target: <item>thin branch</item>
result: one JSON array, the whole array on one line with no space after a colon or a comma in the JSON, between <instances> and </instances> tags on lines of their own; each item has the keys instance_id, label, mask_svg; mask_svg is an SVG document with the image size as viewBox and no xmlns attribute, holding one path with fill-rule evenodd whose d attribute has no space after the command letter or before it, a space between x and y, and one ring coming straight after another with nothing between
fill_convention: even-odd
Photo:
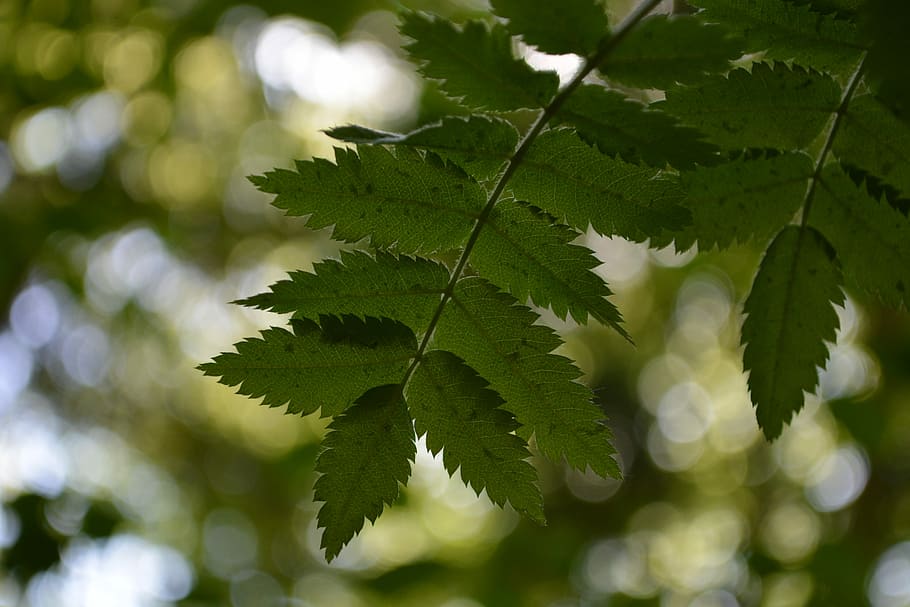
<instances>
[{"instance_id":1,"label":"thin branch","mask_svg":"<svg viewBox=\"0 0 910 607\"><path fill-rule=\"evenodd\" d=\"M660 4L662 0L643 0L599 46L598 50L586 60L582 68L565 87L561 89L541 112L534 124L519 144L509 160L506 168L498 180L489 196L486 204L479 216L443 293L412 363L409 367L401 384L402 391L422 358L439 322L445 307L453 295L456 284L461 277L474 247L494 207L499 201L506 186L521 164L535 140L568 99L594 69L603 64L608 57L636 25Z\"/></svg>"},{"instance_id":2,"label":"thin branch","mask_svg":"<svg viewBox=\"0 0 910 607\"><path fill-rule=\"evenodd\" d=\"M822 148L816 160L815 167L805 194L801 222L801 228L806 226L816 190L826 161L847 111L849 104L853 97L860 81L865 67L866 54L864 53L849 81L844 91L838 107L835 112L832 124L829 130Z\"/></svg>"}]
</instances>

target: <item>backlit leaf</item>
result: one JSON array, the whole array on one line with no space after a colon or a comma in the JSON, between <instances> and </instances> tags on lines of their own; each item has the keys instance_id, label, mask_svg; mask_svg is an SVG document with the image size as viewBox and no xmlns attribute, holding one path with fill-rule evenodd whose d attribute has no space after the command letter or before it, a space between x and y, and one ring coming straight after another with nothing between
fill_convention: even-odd
<instances>
[{"instance_id":1,"label":"backlit leaf","mask_svg":"<svg viewBox=\"0 0 910 607\"><path fill-rule=\"evenodd\" d=\"M384 385L371 390L362 395L353 406L331 423L316 464L316 470L322 474L314 485L314 500L324 502L317 516L318 526L324 529L321 542L328 561L332 560L346 543L362 529L365 520L375 521L387 504L391 505L398 497L399 485L407 482L416 452L412 422L398 385Z\"/></svg>"},{"instance_id":2,"label":"backlit leaf","mask_svg":"<svg viewBox=\"0 0 910 607\"><path fill-rule=\"evenodd\" d=\"M297 162L296 171L278 169L250 179L260 190L277 195L273 204L290 215L308 216L307 226L321 228L334 225L333 238L354 242L369 236L374 246L393 249L401 253L429 253L458 247L466 240L477 216L484 205L486 196L478 184L434 157L424 158L416 151L401 147L394 154L380 146L361 146L358 152L336 148L334 164L324 159Z\"/></svg>"},{"instance_id":3,"label":"backlit leaf","mask_svg":"<svg viewBox=\"0 0 910 607\"><path fill-rule=\"evenodd\" d=\"M236 353L224 353L199 367L206 375L219 377L218 381L229 386L238 386L238 393L254 399L263 398L262 404L271 407L288 406L288 413L307 415L320 409L323 416L334 415L344 410L367 389L401 379L417 349L416 340L412 332L402 325L389 320L366 319L362 320L349 316L344 318L322 317L321 326L310 320L294 320L294 333L281 328L263 330L261 338L249 338L236 344Z\"/></svg>"},{"instance_id":4,"label":"backlit leaf","mask_svg":"<svg viewBox=\"0 0 910 607\"><path fill-rule=\"evenodd\" d=\"M583 470L588 466L602 476L619 476L618 466L612 457L615 451L611 444L612 432L603 424L604 414L593 402L591 390L577 381L580 372L568 359L551 353L562 342L551 329L534 324L537 315L481 278L471 277L460 280L437 328L434 344L436 348L452 352L480 374L505 401L504 408L512 412L520 424L519 434L526 438L535 437L538 449L548 458L557 462L564 458L574 468Z\"/></svg>"},{"instance_id":5,"label":"backlit leaf","mask_svg":"<svg viewBox=\"0 0 910 607\"><path fill-rule=\"evenodd\" d=\"M400 32L412 39L405 47L410 56L420 64L420 70L426 77L443 81L442 88L449 95L461 100L466 106L494 110L508 110L544 107L557 91L558 79L554 73L535 71L523 61L515 58L512 52L511 36L503 25L490 26L477 21L470 21L459 27L448 21L423 15L419 13L410 12L405 14Z\"/></svg>"},{"instance_id":6,"label":"backlit leaf","mask_svg":"<svg viewBox=\"0 0 910 607\"><path fill-rule=\"evenodd\" d=\"M680 118L682 122L705 132L713 142L727 149L760 148L798 149L806 146L821 133L840 101L840 89L830 76L797 68L789 68L782 64L754 64L750 72L744 69L737 69L724 76L715 76L699 85L691 87L676 87L668 90L666 100L655 106Z\"/></svg>"},{"instance_id":7,"label":"backlit leaf","mask_svg":"<svg viewBox=\"0 0 910 607\"><path fill-rule=\"evenodd\" d=\"M487 383L453 354L440 351L431 351L425 355L408 385L408 401L418 435L426 434L427 448L436 455L442 450L444 467L452 476L460 468L462 480L478 493L485 490L493 502L503 506L507 501L517 510L539 523L545 523L541 494L536 485L537 473L527 460L530 456L526 442L512 432L518 427L511 414L500 407L502 400L495 392L487 388Z\"/></svg>"},{"instance_id":8,"label":"backlit leaf","mask_svg":"<svg viewBox=\"0 0 910 607\"><path fill-rule=\"evenodd\" d=\"M642 21L601 67L601 71L610 79L641 88L667 88L676 83L694 83L703 80L707 74L726 71L729 67L729 62L740 57L742 53L740 40L730 36L725 28L715 24L705 24L699 17L654 15Z\"/></svg>"}]
</instances>

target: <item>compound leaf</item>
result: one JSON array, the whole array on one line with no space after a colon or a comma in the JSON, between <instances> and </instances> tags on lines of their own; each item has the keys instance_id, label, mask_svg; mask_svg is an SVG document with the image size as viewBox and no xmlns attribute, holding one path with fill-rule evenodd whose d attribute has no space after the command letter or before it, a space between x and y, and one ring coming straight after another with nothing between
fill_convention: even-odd
<instances>
[{"instance_id":1,"label":"compound leaf","mask_svg":"<svg viewBox=\"0 0 910 607\"><path fill-rule=\"evenodd\" d=\"M294 333L278 327L261 331L261 338L249 338L236 344L236 353L223 353L199 367L206 375L218 377L219 383L238 387L238 393L254 399L263 398L262 404L271 407L288 406L288 413L307 415L320 408L323 416L334 415L344 410L367 389L401 379L417 349L416 337L408 328L394 321L371 318L364 320L351 316L339 318L327 316L321 318L321 326L310 320L292 320Z\"/></svg>"},{"instance_id":2,"label":"compound leaf","mask_svg":"<svg viewBox=\"0 0 910 607\"><path fill-rule=\"evenodd\" d=\"M896 117L887 107L870 95L863 95L852 100L841 124L841 128L834 143L834 150L840 160L845 163L855 165L875 175L901 191L904 195L910 197L910 125Z\"/></svg>"},{"instance_id":3,"label":"compound leaf","mask_svg":"<svg viewBox=\"0 0 910 607\"><path fill-rule=\"evenodd\" d=\"M317 514L318 526L324 529L321 545L325 550L327 560L331 561L348 541L362 529L365 520L375 521L386 504L391 505L398 497L399 485L407 482L416 452L412 422L402 395L400 384L379 386L363 394L352 407L333 421L323 442L323 450L316 460L316 470L322 474L314 485L314 500L325 502Z\"/></svg>"},{"instance_id":4,"label":"compound leaf","mask_svg":"<svg viewBox=\"0 0 910 607\"><path fill-rule=\"evenodd\" d=\"M715 24L705 24L699 17L654 15L643 20L627 37L600 69L610 79L636 87L665 89L676 83L694 83L703 80L707 74L726 71L729 67L729 62L742 56L741 41L730 36L725 28Z\"/></svg>"},{"instance_id":5,"label":"compound leaf","mask_svg":"<svg viewBox=\"0 0 910 607\"><path fill-rule=\"evenodd\" d=\"M843 304L844 298L834 250L821 234L811 227L788 226L779 233L767 250L744 308L747 317L742 328L742 341L746 345L743 357L744 367L749 373L748 384L759 424L769 441L780 435L783 427L804 404L803 391L813 391L817 383L817 367L824 366L829 356L825 341L835 341L838 318L832 304Z\"/></svg>"},{"instance_id":6,"label":"compound leaf","mask_svg":"<svg viewBox=\"0 0 910 607\"><path fill-rule=\"evenodd\" d=\"M862 49L859 43L857 29L853 23L813 11L810 6L784 0L693 0L692 4L702 8L704 17L708 20L720 22L742 35L747 51L752 52L764 51L766 58L794 62L824 71L844 72L852 68Z\"/></svg>"},{"instance_id":7,"label":"compound leaf","mask_svg":"<svg viewBox=\"0 0 910 607\"><path fill-rule=\"evenodd\" d=\"M879 201L870 197L863 187L857 186L836 164L825 169L809 218L810 223L823 233L836 249L845 273L851 281L889 306L910 308L910 223L904 214L890 206L886 201Z\"/></svg>"},{"instance_id":8,"label":"compound leaf","mask_svg":"<svg viewBox=\"0 0 910 607\"><path fill-rule=\"evenodd\" d=\"M557 3L550 0L491 0L495 12L509 21L509 30L516 35L520 35L527 44L536 46L542 52L554 54L574 53L585 56L596 51L600 42L608 33L608 22L603 6L594 0L561 0Z\"/></svg>"},{"instance_id":9,"label":"compound leaf","mask_svg":"<svg viewBox=\"0 0 910 607\"><path fill-rule=\"evenodd\" d=\"M519 426L512 415L500 407L502 399L487 387L487 383L462 361L449 352L431 351L423 357L408 385L408 402L418 436L426 433L426 445L435 455L442 451L444 467L452 476L460 467L462 480L478 493L485 490L492 502L504 506L507 501L518 511L541 524L545 523L541 495L536 483L536 471L527 460L530 456L526 442L512 432Z\"/></svg>"},{"instance_id":10,"label":"compound leaf","mask_svg":"<svg viewBox=\"0 0 910 607\"><path fill-rule=\"evenodd\" d=\"M679 169L688 169L697 164L714 164L717 160L718 147L703 140L704 135L695 129L680 125L675 118L661 111L649 108L618 93L597 85L581 85L554 117L556 121L574 126L583 140L594 145L605 155L618 156L630 163L642 162L649 165L659 167L669 164Z\"/></svg>"},{"instance_id":11,"label":"compound leaf","mask_svg":"<svg viewBox=\"0 0 910 607\"><path fill-rule=\"evenodd\" d=\"M513 152L518 142L518 132L511 124L498 118L476 115L465 117L445 117L441 122L427 125L407 134L395 134L352 125L330 129L326 133L334 138L353 143L410 146L432 151L441 157L451 160L478 180L488 179L497 174Z\"/></svg>"},{"instance_id":12,"label":"compound leaf","mask_svg":"<svg viewBox=\"0 0 910 607\"><path fill-rule=\"evenodd\" d=\"M480 186L456 168L446 165L436 156L423 157L415 150L400 147L395 155L381 146L360 146L359 154L352 150L335 149L335 164L323 159L296 162L296 171L278 169L250 179L260 190L277 195L272 204L295 216L308 216L307 225L316 229L334 225L333 238L354 242L369 236L375 246L405 253L426 253L457 248L468 236L476 218L485 203L486 196Z\"/></svg>"},{"instance_id":13,"label":"compound leaf","mask_svg":"<svg viewBox=\"0 0 910 607\"><path fill-rule=\"evenodd\" d=\"M538 448L547 458L558 462L563 458L574 468L583 470L588 466L602 476L619 476L618 466L611 456L616 452L610 443L611 432L603 423L604 413L593 403L591 390L577 382L580 372L567 358L550 353L562 343L550 328L533 324L538 316L480 277L467 277L457 283L450 303L444 310L435 334L435 348L452 352L478 372L505 401L504 408L512 412L520 424L519 434L528 439L533 433Z\"/></svg>"},{"instance_id":14,"label":"compound leaf","mask_svg":"<svg viewBox=\"0 0 910 607\"><path fill-rule=\"evenodd\" d=\"M686 204L692 215L692 224L674 236L678 250L686 250L697 242L703 251L716 246L723 249L735 242L744 243L750 240L765 241L790 221L803 203L808 181L814 168L809 157L801 153L790 153L768 158L740 159L721 165L700 168L682 175L682 182L687 194Z\"/></svg>"},{"instance_id":15,"label":"compound leaf","mask_svg":"<svg viewBox=\"0 0 910 607\"><path fill-rule=\"evenodd\" d=\"M753 65L751 72L744 69L733 70L726 76L714 76L696 87L675 87L667 91L666 101L655 104L661 109L679 117L684 123L697 128L707 134L710 140L727 149L762 148L797 149L804 148L820 133L840 103L840 89L831 77L795 67L791 69L782 64L771 65L760 63Z\"/></svg>"},{"instance_id":16,"label":"compound leaf","mask_svg":"<svg viewBox=\"0 0 910 607\"><path fill-rule=\"evenodd\" d=\"M653 237L665 230L679 229L689 221L688 212L679 204L683 193L675 180L657 169L635 165L606 156L585 143L568 129L556 129L541 134L530 150L510 183L510 187L516 198L526 200L564 222L580 230L586 230L590 224L603 235L617 235L638 241Z\"/></svg>"},{"instance_id":17,"label":"compound leaf","mask_svg":"<svg viewBox=\"0 0 910 607\"><path fill-rule=\"evenodd\" d=\"M313 272L294 271L288 280L279 281L270 287L270 291L238 302L243 305L280 313L293 313L299 317L317 319L322 315L355 315L359 317L391 318L404 324L417 333L425 331L448 281L448 271L441 264L420 258L398 257L380 252L374 257L362 252L341 252L341 261L329 260L315 264Z\"/></svg>"},{"instance_id":18,"label":"compound leaf","mask_svg":"<svg viewBox=\"0 0 910 607\"><path fill-rule=\"evenodd\" d=\"M487 279L508 291L521 302L529 296L536 306L550 306L558 317L565 319L568 312L579 322L585 323L589 314L599 322L613 326L622 334L627 335L620 325L621 317L615 306L605 298L612 294L604 281L591 270L601 263L586 247L569 244L580 235L576 230L560 224L536 209L512 200L503 200L495 207L477 241L471 260L472 265Z\"/></svg>"},{"instance_id":19,"label":"compound leaf","mask_svg":"<svg viewBox=\"0 0 910 607\"><path fill-rule=\"evenodd\" d=\"M443 91L470 107L494 110L512 110L526 108L537 108L545 106L555 94L558 86L558 78L555 73L534 71L527 63L513 57L511 36L503 25L488 26L480 21L469 21L459 28L449 21L411 12L405 14L401 28L401 33L414 40L404 46L409 55L420 64L420 70L426 77L442 81Z\"/></svg>"}]
</instances>

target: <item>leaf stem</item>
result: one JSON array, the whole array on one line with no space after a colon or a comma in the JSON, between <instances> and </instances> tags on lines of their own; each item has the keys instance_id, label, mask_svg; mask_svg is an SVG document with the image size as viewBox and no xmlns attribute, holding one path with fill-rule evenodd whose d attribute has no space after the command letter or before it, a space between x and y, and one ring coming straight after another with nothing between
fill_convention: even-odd
<instances>
[{"instance_id":1,"label":"leaf stem","mask_svg":"<svg viewBox=\"0 0 910 607\"><path fill-rule=\"evenodd\" d=\"M806 227L817 187L826 161L847 111L849 104L853 97L863 74L867 55L864 53L856 68L850 78L841 98L839 105L835 112L832 124L827 134L825 141L817 159L804 199L801 223L801 227Z\"/></svg>"},{"instance_id":2,"label":"leaf stem","mask_svg":"<svg viewBox=\"0 0 910 607\"><path fill-rule=\"evenodd\" d=\"M535 140L568 99L594 69L600 66L635 26L659 5L662 0L643 0L620 24L612 33L603 39L595 53L586 59L582 67L569 83L559 91L542 111L509 159L507 167L499 178L489 196L485 206L479 215L457 263L451 274L447 285L411 364L407 370L401 385L402 392L420 362L440 320L445 307L453 295L456 284L461 277L474 247L495 206L499 201L506 186L521 164Z\"/></svg>"}]
</instances>

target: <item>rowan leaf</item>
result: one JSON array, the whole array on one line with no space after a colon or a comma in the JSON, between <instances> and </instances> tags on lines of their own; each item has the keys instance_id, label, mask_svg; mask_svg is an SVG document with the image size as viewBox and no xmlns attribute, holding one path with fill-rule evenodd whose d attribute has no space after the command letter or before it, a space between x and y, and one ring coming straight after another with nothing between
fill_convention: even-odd
<instances>
[{"instance_id":1,"label":"rowan leaf","mask_svg":"<svg viewBox=\"0 0 910 607\"><path fill-rule=\"evenodd\" d=\"M858 186L835 164L825 169L809 218L810 223L823 233L835 248L845 273L852 282L888 306L910 308L910 219L883 200L879 201L869 196L864 187Z\"/></svg>"},{"instance_id":2,"label":"rowan leaf","mask_svg":"<svg viewBox=\"0 0 910 607\"><path fill-rule=\"evenodd\" d=\"M711 141L727 149L760 148L775 148L787 150L804 148L820 134L840 103L840 89L830 76L794 67L790 69L782 64L771 65L760 63L753 65L751 72L744 69L733 70L726 76L714 76L696 87L675 87L668 90L666 100L655 105L661 109L680 118L682 122L703 131Z\"/></svg>"},{"instance_id":3,"label":"rowan leaf","mask_svg":"<svg viewBox=\"0 0 910 607\"><path fill-rule=\"evenodd\" d=\"M555 94L558 86L558 78L555 73L534 71L528 64L513 55L511 37L507 29L500 25L489 26L479 21L469 21L459 28L449 21L409 11L404 17L400 32L413 40L403 47L413 59L419 63L419 69L426 77L442 81L442 90L468 107L502 111L544 107Z\"/></svg>"},{"instance_id":4,"label":"rowan leaf","mask_svg":"<svg viewBox=\"0 0 910 607\"><path fill-rule=\"evenodd\" d=\"M667 164L679 169L688 169L698 164L712 164L717 162L719 149L713 144L704 141L704 135L695 129L680 125L677 119L666 113L627 98L622 94L597 85L582 85L566 102L555 117L556 121L573 126L583 140L594 145L605 155L617 156L630 163L642 163L660 168Z\"/></svg>"},{"instance_id":5,"label":"rowan leaf","mask_svg":"<svg viewBox=\"0 0 910 607\"><path fill-rule=\"evenodd\" d=\"M677 248L685 251L698 241L700 249L706 251L715 246L722 249L736 242L743 243L754 240L763 244L792 219L803 203L808 181L814 169L811 159L803 153L790 153L772 157L752 159L741 158L728 163L711 167L701 167L682 175L682 183L686 193L686 205L692 216L692 223L674 236Z\"/></svg>"},{"instance_id":6,"label":"rowan leaf","mask_svg":"<svg viewBox=\"0 0 910 607\"><path fill-rule=\"evenodd\" d=\"M789 61L824 71L845 72L850 70L862 51L856 26L852 22L816 12L808 6L785 0L693 0L692 4L702 8L704 19L720 22L740 34L749 52L763 51L766 58Z\"/></svg>"},{"instance_id":7,"label":"rowan leaf","mask_svg":"<svg viewBox=\"0 0 910 607\"><path fill-rule=\"evenodd\" d=\"M841 278L834 250L821 234L812 227L788 226L781 231L768 248L744 307L747 317L742 328L742 341L746 345L743 357L744 369L749 372L748 384L759 424L769 441L779 436L783 427L804 404L804 392L813 392L818 382L818 368L824 366L828 358L828 349L825 342L834 342L839 324L837 315L832 304L843 304L844 297L840 287Z\"/></svg>"},{"instance_id":8,"label":"rowan leaf","mask_svg":"<svg viewBox=\"0 0 910 607\"><path fill-rule=\"evenodd\" d=\"M587 247L569 244L580 235L576 230L559 224L537 209L511 200L503 200L494 208L475 246L471 262L481 275L510 293L521 302L529 297L538 306L551 306L554 313L564 320L569 313L577 322L586 323L589 315L601 323L612 326L623 335L629 337L621 326L621 317L615 306L605 298L612 293L602 279L592 271L600 262Z\"/></svg>"},{"instance_id":9,"label":"rowan leaf","mask_svg":"<svg viewBox=\"0 0 910 607\"><path fill-rule=\"evenodd\" d=\"M590 225L601 234L621 236L638 241L656 237L664 230L679 229L689 221L688 211L680 205L683 194L677 182L671 175L650 167L635 165L604 155L581 140L568 129L557 129L541 134L528 153L509 185L515 197L529 202L578 230L586 230Z\"/></svg>"},{"instance_id":10,"label":"rowan leaf","mask_svg":"<svg viewBox=\"0 0 910 607\"><path fill-rule=\"evenodd\" d=\"M730 62L742 56L741 41L729 35L728 29L715 24L707 24L696 16L680 16L654 15L645 19L638 25L599 69L611 80L642 88L658 88L665 89L676 83L696 83L705 79L707 74L728 71Z\"/></svg>"},{"instance_id":11,"label":"rowan leaf","mask_svg":"<svg viewBox=\"0 0 910 607\"><path fill-rule=\"evenodd\" d=\"M619 469L612 456L615 451L610 442L612 434L603 422L605 415L592 401L592 391L577 381L580 371L566 358L551 353L562 343L550 328L534 324L538 316L480 277L466 277L457 282L450 305L445 308L436 331L434 347L451 352L475 369L505 401L504 408L512 412L520 424L519 435L526 438L535 436L538 449L548 458L557 462L564 458L572 468L583 470L588 466L601 476L619 476Z\"/></svg>"},{"instance_id":12,"label":"rowan leaf","mask_svg":"<svg viewBox=\"0 0 910 607\"><path fill-rule=\"evenodd\" d=\"M462 480L479 494L485 490L491 501L502 506L508 502L518 511L539 523L545 524L541 493L536 485L537 473L527 459L531 456L525 441L513 433L519 426L510 413L500 407L503 401L473 369L449 352L431 351L425 355L408 385L408 402L418 436L426 434L427 448L435 454L443 453L443 465L452 476L460 469Z\"/></svg>"},{"instance_id":13,"label":"rowan leaf","mask_svg":"<svg viewBox=\"0 0 910 607\"><path fill-rule=\"evenodd\" d=\"M358 151L335 149L335 164L323 159L297 162L296 171L278 169L250 179L260 190L277 195L272 204L295 216L308 216L307 225L313 228L333 227L333 238L354 243L369 236L373 245L403 253L426 253L457 248L465 241L487 197L478 184L457 169L445 164L435 156L424 157L410 148L399 148L395 154L380 146L361 146Z\"/></svg>"},{"instance_id":14,"label":"rowan leaf","mask_svg":"<svg viewBox=\"0 0 910 607\"><path fill-rule=\"evenodd\" d=\"M910 197L910 125L896 117L887 107L870 95L865 95L855 98L850 102L838 135L834 142L834 151L842 162L857 166L875 175L898 190L906 196Z\"/></svg>"},{"instance_id":15,"label":"rowan leaf","mask_svg":"<svg viewBox=\"0 0 910 607\"><path fill-rule=\"evenodd\" d=\"M441 122L427 125L407 134L395 134L352 125L330 129L326 132L331 137L353 143L409 146L429 150L442 157L450 160L479 180L489 179L497 174L513 152L518 142L518 131L509 123L501 119L485 116L473 115L466 118L458 117L445 117Z\"/></svg>"},{"instance_id":16,"label":"rowan leaf","mask_svg":"<svg viewBox=\"0 0 910 607\"><path fill-rule=\"evenodd\" d=\"M561 0L557 3L550 0L491 0L492 7L497 14L508 19L509 30L516 35L520 35L527 44L536 46L542 52L553 54L562 54L573 53L585 56L591 54L597 50L600 43L610 32L604 7L596 0Z\"/></svg>"},{"instance_id":17,"label":"rowan leaf","mask_svg":"<svg viewBox=\"0 0 910 607\"><path fill-rule=\"evenodd\" d=\"M419 258L397 257L379 251L374 257L362 252L341 252L341 261L329 260L315 264L313 272L296 271L290 274L289 280L280 281L271 286L270 291L236 302L247 306L282 313L292 313L296 316L315 320L324 315L355 315L359 317L391 318L406 325L416 333L425 331L448 281L448 271L439 263Z\"/></svg>"},{"instance_id":18,"label":"rowan leaf","mask_svg":"<svg viewBox=\"0 0 910 607\"><path fill-rule=\"evenodd\" d=\"M399 484L406 484L416 452L412 422L402 395L400 385L384 385L372 389L363 394L356 403L329 425L329 431L323 441L323 450L316 460L316 470L321 473L314 486L314 500L324 502L317 515L318 526L324 529L321 545L329 562L339 553L342 547L362 529L365 520L376 521L386 504L393 505L399 494Z\"/></svg>"},{"instance_id":19,"label":"rowan leaf","mask_svg":"<svg viewBox=\"0 0 910 607\"><path fill-rule=\"evenodd\" d=\"M322 416L336 415L347 408L367 389L401 379L417 349L415 335L403 325L386 319L323 316L320 324L304 319L292 321L294 332L274 327L261 332L261 338L249 338L235 344L236 352L221 354L208 363L199 366L205 375L218 377L219 383L238 387L238 393L254 399L263 398L262 404L271 407L288 406L288 413L307 415L321 409Z\"/></svg>"}]
</instances>

